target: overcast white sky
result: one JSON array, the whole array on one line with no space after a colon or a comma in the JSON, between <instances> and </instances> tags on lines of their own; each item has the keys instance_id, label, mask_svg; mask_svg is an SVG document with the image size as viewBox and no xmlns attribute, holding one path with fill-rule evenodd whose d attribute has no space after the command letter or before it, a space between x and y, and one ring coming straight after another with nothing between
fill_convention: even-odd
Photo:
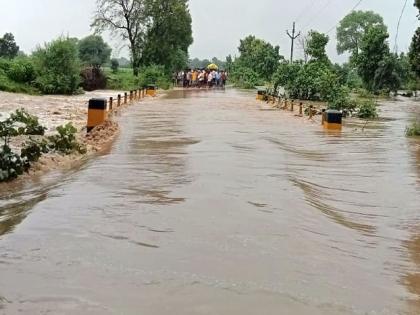
<instances>
[{"instance_id":1,"label":"overcast white sky","mask_svg":"<svg viewBox=\"0 0 420 315\"><path fill-rule=\"evenodd\" d=\"M190 57L209 58L215 56L222 58L229 54L236 54L240 38L253 34L280 46L282 54L288 56L290 49L290 41L285 32L292 24L293 20L297 20L297 29L305 31L314 29L325 32L335 26L342 17L352 9L358 0L251 0L190 0L190 8L193 20L194 43L190 50ZM0 0L0 34L11 31L15 36L17 41L23 51L30 52L39 44L50 40L62 34L74 37L82 37L90 34L90 23L95 7L95 0ZM375 11L383 16L390 32L390 45L393 50L398 19L404 4L405 0L363 0L358 9ZM398 45L400 51L407 51L414 31L420 24L416 17L417 12L413 5L414 0L409 0L401 24ZM333 60L343 61L345 57L338 57L335 50L335 30L329 34L332 39L329 46L329 53ZM118 47L122 43L114 42L111 46Z\"/></svg>"}]
</instances>

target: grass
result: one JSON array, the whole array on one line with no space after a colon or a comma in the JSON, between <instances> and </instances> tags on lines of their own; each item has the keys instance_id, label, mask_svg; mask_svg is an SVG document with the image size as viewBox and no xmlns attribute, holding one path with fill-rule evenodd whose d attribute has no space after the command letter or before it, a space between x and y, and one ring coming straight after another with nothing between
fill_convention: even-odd
<instances>
[{"instance_id":1,"label":"grass","mask_svg":"<svg viewBox=\"0 0 420 315\"><path fill-rule=\"evenodd\" d=\"M0 70L0 91L15 93L21 93L34 95L38 95L40 94L39 90L28 84L18 83L8 78L8 77L5 73Z\"/></svg>"},{"instance_id":2,"label":"grass","mask_svg":"<svg viewBox=\"0 0 420 315\"><path fill-rule=\"evenodd\" d=\"M406 134L409 138L410 137L420 136L420 122L418 121L414 121L412 125L406 128Z\"/></svg>"},{"instance_id":3,"label":"grass","mask_svg":"<svg viewBox=\"0 0 420 315\"><path fill-rule=\"evenodd\" d=\"M103 69L108 80L107 84L107 88L113 90L133 90L138 88L137 79L133 74L132 69L128 68L120 68L117 73L113 73L111 69L105 66Z\"/></svg>"}]
</instances>

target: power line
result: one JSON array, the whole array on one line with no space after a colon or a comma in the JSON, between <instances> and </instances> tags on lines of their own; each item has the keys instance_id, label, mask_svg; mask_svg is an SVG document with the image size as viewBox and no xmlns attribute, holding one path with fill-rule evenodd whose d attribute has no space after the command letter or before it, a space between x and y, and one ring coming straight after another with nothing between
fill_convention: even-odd
<instances>
[{"instance_id":1,"label":"power line","mask_svg":"<svg viewBox=\"0 0 420 315\"><path fill-rule=\"evenodd\" d=\"M313 0L310 5L309 7L304 7L297 17L296 16L295 22L299 22L300 19L315 6L315 4L321 0L314 1L316 0Z\"/></svg>"},{"instance_id":2,"label":"power line","mask_svg":"<svg viewBox=\"0 0 420 315\"><path fill-rule=\"evenodd\" d=\"M358 0L358 1L353 7L350 11L351 12L358 8L363 1L364 0ZM325 33L328 34L332 31L338 26L340 22L339 22L331 28Z\"/></svg>"},{"instance_id":3,"label":"power line","mask_svg":"<svg viewBox=\"0 0 420 315\"><path fill-rule=\"evenodd\" d=\"M301 29L306 29L310 24L314 22L314 20L316 20L321 13L327 8L332 1L333 0L329 0L324 4L325 5L321 7L320 10L319 9L310 20L309 23L308 23Z\"/></svg>"},{"instance_id":4,"label":"power line","mask_svg":"<svg viewBox=\"0 0 420 315\"><path fill-rule=\"evenodd\" d=\"M398 53L398 40L400 25L401 21L407 5L408 1L409 0L405 0L405 2L401 12L401 14L398 20L397 29L395 38L395 42L394 49L395 53Z\"/></svg>"}]
</instances>

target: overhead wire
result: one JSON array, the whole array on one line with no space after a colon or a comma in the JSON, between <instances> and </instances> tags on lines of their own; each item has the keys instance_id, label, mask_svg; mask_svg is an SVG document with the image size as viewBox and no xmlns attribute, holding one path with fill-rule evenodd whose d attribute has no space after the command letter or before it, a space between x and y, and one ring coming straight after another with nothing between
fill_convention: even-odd
<instances>
[{"instance_id":1,"label":"overhead wire","mask_svg":"<svg viewBox=\"0 0 420 315\"><path fill-rule=\"evenodd\" d=\"M296 23L300 21L301 18L315 6L315 4L321 0L313 0L309 6L308 7L304 7L296 18L295 21Z\"/></svg>"},{"instance_id":2,"label":"overhead wire","mask_svg":"<svg viewBox=\"0 0 420 315\"><path fill-rule=\"evenodd\" d=\"M357 9L361 4L364 0L358 0L358 1L353 7L350 11L351 12ZM339 22L336 24L325 33L328 34L332 31L338 26L340 22Z\"/></svg>"},{"instance_id":3,"label":"overhead wire","mask_svg":"<svg viewBox=\"0 0 420 315\"><path fill-rule=\"evenodd\" d=\"M398 53L398 39L400 26L402 18L404 14L405 10L407 6L408 0L405 0L400 16L398 20L397 28L396 32L394 48L395 53Z\"/></svg>"},{"instance_id":4,"label":"overhead wire","mask_svg":"<svg viewBox=\"0 0 420 315\"><path fill-rule=\"evenodd\" d=\"M323 11L329 6L332 1L333 0L329 0L319 9L321 10L318 10L307 24L303 27L301 28L304 30L311 24L312 24L314 20L316 20Z\"/></svg>"}]
</instances>

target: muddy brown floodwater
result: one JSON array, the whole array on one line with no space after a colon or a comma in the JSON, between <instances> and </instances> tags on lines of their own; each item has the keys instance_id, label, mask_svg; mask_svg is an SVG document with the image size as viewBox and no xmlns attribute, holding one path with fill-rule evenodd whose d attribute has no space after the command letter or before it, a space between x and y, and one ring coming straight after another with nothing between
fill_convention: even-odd
<instances>
[{"instance_id":1,"label":"muddy brown floodwater","mask_svg":"<svg viewBox=\"0 0 420 315\"><path fill-rule=\"evenodd\" d=\"M247 92L229 90L225 91L174 91L166 98L133 106L118 117L122 132L109 153L66 173L51 173L23 186L0 192L0 314L209 314L244 315L265 314L420 314L420 141L404 137L404 129L411 119L419 114L419 103L400 99L383 103L381 108L383 120L366 124L350 120L342 133L326 133L316 124L305 122L283 111L271 111Z\"/></svg>"}]
</instances>

